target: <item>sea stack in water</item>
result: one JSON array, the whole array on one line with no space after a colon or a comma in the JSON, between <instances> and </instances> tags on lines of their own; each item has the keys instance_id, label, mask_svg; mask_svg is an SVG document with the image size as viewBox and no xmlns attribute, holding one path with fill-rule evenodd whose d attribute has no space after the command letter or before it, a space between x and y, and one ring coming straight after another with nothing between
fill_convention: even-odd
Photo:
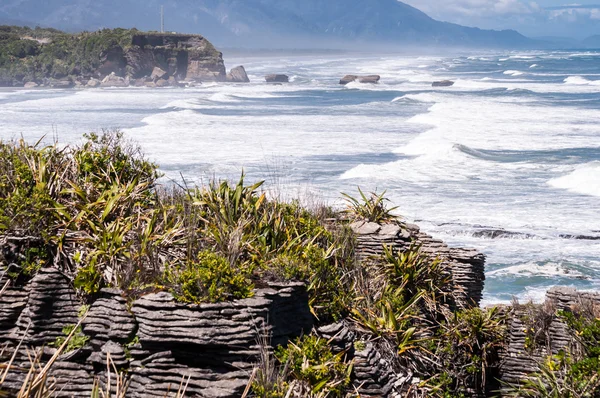
<instances>
[{"instance_id":1,"label":"sea stack in water","mask_svg":"<svg viewBox=\"0 0 600 398\"><path fill-rule=\"evenodd\" d=\"M454 81L447 80L444 80L440 81L436 81L432 83L432 87L449 87L454 85Z\"/></svg>"},{"instance_id":2,"label":"sea stack in water","mask_svg":"<svg viewBox=\"0 0 600 398\"><path fill-rule=\"evenodd\" d=\"M265 79L267 83L287 83L289 82L289 78L287 75L281 74L270 74L265 76Z\"/></svg>"},{"instance_id":3,"label":"sea stack in water","mask_svg":"<svg viewBox=\"0 0 600 398\"><path fill-rule=\"evenodd\" d=\"M374 84L378 83L380 79L380 75L367 75L363 76L355 75L346 75L340 80L339 84L344 85L345 85L352 82L357 81L360 83L367 83Z\"/></svg>"},{"instance_id":4,"label":"sea stack in water","mask_svg":"<svg viewBox=\"0 0 600 398\"><path fill-rule=\"evenodd\" d=\"M230 70L226 77L226 81L229 82L242 83L246 83L250 82L244 67L242 66L238 66Z\"/></svg>"}]
</instances>

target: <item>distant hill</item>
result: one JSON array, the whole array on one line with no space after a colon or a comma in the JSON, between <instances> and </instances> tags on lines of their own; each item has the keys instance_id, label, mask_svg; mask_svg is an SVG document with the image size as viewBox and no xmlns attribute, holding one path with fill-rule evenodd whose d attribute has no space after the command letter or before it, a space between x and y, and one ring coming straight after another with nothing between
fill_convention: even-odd
<instances>
[{"instance_id":1,"label":"distant hill","mask_svg":"<svg viewBox=\"0 0 600 398\"><path fill-rule=\"evenodd\" d=\"M535 46L535 42L514 31L493 31L467 27L435 20L415 8L395 0L220 0L180 0L174 3L158 0L109 0L84 1L72 0L4 0L0 8L0 15L14 20L31 21L44 25L69 30L92 30L107 27L134 27L144 30L157 30L159 26L159 11L161 3L165 3L166 27L169 31L200 33L208 37L217 45L245 47L300 47L358 42L405 45L434 45L464 47L518 47Z\"/></svg>"},{"instance_id":2,"label":"distant hill","mask_svg":"<svg viewBox=\"0 0 600 398\"><path fill-rule=\"evenodd\" d=\"M583 41L583 45L587 48L600 49L600 35L595 35L590 37L589 37Z\"/></svg>"}]
</instances>

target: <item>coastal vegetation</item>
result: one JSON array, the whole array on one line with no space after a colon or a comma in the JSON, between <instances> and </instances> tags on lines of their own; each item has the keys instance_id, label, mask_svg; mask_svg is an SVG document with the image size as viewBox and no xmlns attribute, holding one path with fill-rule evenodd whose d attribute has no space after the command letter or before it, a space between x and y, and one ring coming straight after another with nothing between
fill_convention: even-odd
<instances>
[{"instance_id":1,"label":"coastal vegetation","mask_svg":"<svg viewBox=\"0 0 600 398\"><path fill-rule=\"evenodd\" d=\"M9 276L2 286L25 286L43 268L56 267L69 277L83 304L94 302L105 288L117 288L131 301L150 293L169 292L179 302L193 305L249 299L269 283L304 282L315 325L314 331L278 347L269 347L269 337L256 333L262 351L245 395L269 398L290 397L358 397L353 381L354 354L372 346L394 370L413 380L406 396L462 397L497 394L499 357L506 344L508 310L459 307L448 263L421 250L416 243L404 252L385 245L382 256L360 261L356 254L356 237L349 224L361 220L383 224L398 222L393 209L388 207L384 194L359 192L359 198L344 194L349 206L342 212L325 206L309 208L297 201L287 202L272 199L261 183L247 184L243 174L237 182L216 181L198 188L163 181L158 166L146 159L140 149L117 132L89 133L80 145L63 146L19 141L0 143L0 234L4 244L2 277ZM572 328L577 344L557 356L549 356L540 373L515 388L516 396L549 397L598 397L600 322L592 310L554 311ZM47 385L52 359L44 366L38 357L31 359L31 378L27 378L20 397L51 397L53 392ZM55 343L56 356L85 347L90 339L83 332L80 324L70 325ZM318 333L318 327L340 321L353 330L354 345L340 348ZM540 341L538 331L549 323L538 321L544 314L530 314L531 345ZM108 373L115 373L121 396L126 397L127 376L108 361ZM6 375L11 369L12 359L0 367ZM88 309L84 304L80 315L83 320ZM183 379L178 396L185 392ZM136 345L134 337L127 347Z\"/></svg>"},{"instance_id":2,"label":"coastal vegetation","mask_svg":"<svg viewBox=\"0 0 600 398\"><path fill-rule=\"evenodd\" d=\"M131 46L133 35L140 32L135 29L105 29L94 32L85 32L77 34L71 34L52 29L5 26L0 26L0 82L25 81L41 81L46 78L59 79L80 76L93 76L104 61L104 57L109 50L117 47L125 49Z\"/></svg>"}]
</instances>

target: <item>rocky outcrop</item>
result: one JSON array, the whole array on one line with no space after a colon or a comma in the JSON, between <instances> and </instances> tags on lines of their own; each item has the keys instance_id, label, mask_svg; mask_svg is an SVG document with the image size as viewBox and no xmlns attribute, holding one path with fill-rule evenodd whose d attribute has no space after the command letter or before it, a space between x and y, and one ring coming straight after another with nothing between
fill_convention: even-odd
<instances>
[{"instance_id":1,"label":"rocky outcrop","mask_svg":"<svg viewBox=\"0 0 600 398\"><path fill-rule=\"evenodd\" d=\"M360 83L365 83L375 84L379 82L380 80L380 76L378 75L367 75L363 76L353 75L346 75L340 80L339 84L344 85L348 84L352 82L357 81Z\"/></svg>"},{"instance_id":2,"label":"rocky outcrop","mask_svg":"<svg viewBox=\"0 0 600 398\"><path fill-rule=\"evenodd\" d=\"M419 227L413 224L397 222L381 224L366 222L355 222L349 226L357 234L357 256L364 261L369 258L376 258L382 256L384 245L391 247L396 251L404 252L414 245L419 246L423 252L433 257L439 258L447 264L452 274L453 286L453 292L457 300L457 306L464 308L478 306L482 298L485 276L485 256L474 249L449 248L443 241L435 239L429 235L420 231Z\"/></svg>"},{"instance_id":3,"label":"rocky outcrop","mask_svg":"<svg viewBox=\"0 0 600 398\"><path fill-rule=\"evenodd\" d=\"M281 74L270 74L265 76L265 81L268 83L287 83L289 82L289 78L287 75Z\"/></svg>"},{"instance_id":4,"label":"rocky outcrop","mask_svg":"<svg viewBox=\"0 0 600 398\"><path fill-rule=\"evenodd\" d=\"M129 397L164 397L176 390L184 378L189 382L187 396L234 398L242 395L259 355L258 335L270 334L273 344L285 344L290 339L311 331L313 318L308 305L308 295L303 283L270 284L268 288L259 289L253 298L217 304L189 305L176 302L171 294L163 292L144 296L129 305L118 290L104 289L90 306L82 325L82 331L89 339L84 347L62 355L52 369L51 377L56 378L58 397L89 396L94 378L104 375L108 353L117 369L127 370L130 380ZM59 338L65 336L64 327L78 324L82 306L66 277L53 268L43 270L24 287L7 289L0 302L0 344L9 344L9 349L3 353L9 356L20 340L33 351L50 346ZM27 374L23 372L12 372L3 387L17 388ZM29 369L28 358L21 350L14 363L25 370ZM54 353L55 348L45 348L43 357L47 359Z\"/></svg>"},{"instance_id":5,"label":"rocky outcrop","mask_svg":"<svg viewBox=\"0 0 600 398\"><path fill-rule=\"evenodd\" d=\"M222 54L216 50L210 42L200 35L164 34L138 34L133 36L131 46L122 52L126 62L124 74L135 79L149 77L149 81L167 80L171 77L178 81L224 81L226 76Z\"/></svg>"},{"instance_id":6,"label":"rocky outcrop","mask_svg":"<svg viewBox=\"0 0 600 398\"><path fill-rule=\"evenodd\" d=\"M436 81L432 83L432 87L450 87L454 85L455 84L453 81L447 80L443 80L441 81Z\"/></svg>"},{"instance_id":7,"label":"rocky outcrop","mask_svg":"<svg viewBox=\"0 0 600 398\"><path fill-rule=\"evenodd\" d=\"M573 288L565 287L554 287L547 292L545 303L536 305L532 304L514 306L509 320L506 340L507 348L502 352L501 365L501 380L505 387L512 385L517 385L532 374L539 371L539 364L543 362L548 355L556 355L562 350L573 347L577 344L577 340L564 321L556 315L557 310L576 311L587 311L591 309L600 307L600 293L580 292ZM532 322L536 322L537 338L533 338L528 332Z\"/></svg>"},{"instance_id":8,"label":"rocky outcrop","mask_svg":"<svg viewBox=\"0 0 600 398\"><path fill-rule=\"evenodd\" d=\"M250 82L250 79L249 79L244 67L242 66L238 66L234 68L227 74L226 79L229 82L242 83L246 83Z\"/></svg>"}]
</instances>

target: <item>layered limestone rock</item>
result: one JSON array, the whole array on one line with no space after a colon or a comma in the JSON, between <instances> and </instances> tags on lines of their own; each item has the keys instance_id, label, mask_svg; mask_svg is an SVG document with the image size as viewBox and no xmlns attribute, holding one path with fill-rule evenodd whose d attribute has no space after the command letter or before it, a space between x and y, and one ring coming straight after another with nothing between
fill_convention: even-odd
<instances>
[{"instance_id":1,"label":"layered limestone rock","mask_svg":"<svg viewBox=\"0 0 600 398\"><path fill-rule=\"evenodd\" d=\"M391 366L381 355L375 348L372 343L366 343L364 349L358 350L355 353L354 363L353 367L355 379L355 384L357 391L361 397L390 397L394 392L397 376L393 371Z\"/></svg>"},{"instance_id":2,"label":"layered limestone rock","mask_svg":"<svg viewBox=\"0 0 600 398\"><path fill-rule=\"evenodd\" d=\"M24 290L28 292L26 305L21 312L16 323L17 327L9 337L14 341L21 340L28 345L37 346L47 345L55 342L58 337L64 337L63 329L68 326L78 324L78 314L81 304L67 278L55 269L42 269L32 280ZM5 307L4 297L1 307ZM5 321L0 320L0 324Z\"/></svg>"},{"instance_id":3,"label":"layered limestone rock","mask_svg":"<svg viewBox=\"0 0 600 398\"><path fill-rule=\"evenodd\" d=\"M217 304L189 305L176 302L171 293L150 294L128 304L120 291L112 289L103 289L90 306L86 317L82 321L82 332L89 338L84 346L59 357L50 374L57 381L57 397L89 396L96 376L104 381L108 354L117 369L127 370L130 380L129 397L162 397L177 390L184 377L188 383L188 396L231 398L242 396L253 368L259 359L258 337L263 334L271 335L272 344L286 344L288 340L310 332L313 324L313 318L308 305L308 295L303 283L282 284L270 284L269 288L258 289L253 298ZM19 342L23 343L14 363L24 371L11 372L3 387L17 389L23 381L30 366L24 347L40 352L43 360L48 360L56 349L51 346L61 337L65 337L65 327L76 325L80 320L82 306L66 277L57 270L51 268L40 271L26 286L5 291L0 302L0 345L9 344L2 360L8 359Z\"/></svg>"},{"instance_id":4,"label":"layered limestone rock","mask_svg":"<svg viewBox=\"0 0 600 398\"><path fill-rule=\"evenodd\" d=\"M357 236L357 255L362 261L382 256L384 245L392 248L396 251L404 252L412 246L420 247L421 251L435 258L439 258L448 264L452 274L453 284L453 291L457 299L457 305L462 308L468 308L479 305L482 298L485 276L485 256L474 249L451 248L442 241L435 239L429 235L420 231L418 226L411 224L399 222L386 223L382 225L368 222L355 222L350 226Z\"/></svg>"}]
</instances>

